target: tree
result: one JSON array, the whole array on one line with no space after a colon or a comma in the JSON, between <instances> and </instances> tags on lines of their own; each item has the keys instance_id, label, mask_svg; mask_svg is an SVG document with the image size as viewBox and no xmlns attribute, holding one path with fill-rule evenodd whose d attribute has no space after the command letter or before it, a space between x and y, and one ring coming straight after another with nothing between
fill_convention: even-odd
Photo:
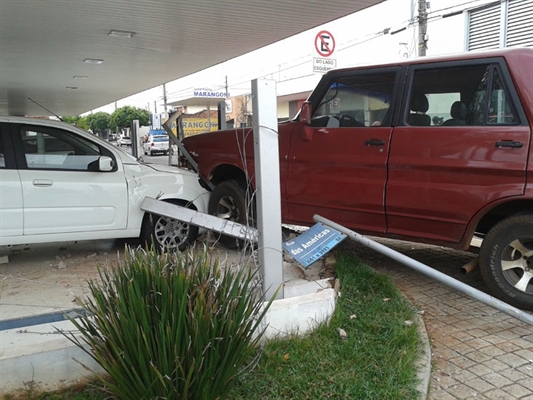
<instances>
[{"instance_id":1,"label":"tree","mask_svg":"<svg viewBox=\"0 0 533 400\"><path fill-rule=\"evenodd\" d=\"M87 121L87 117L73 116L62 116L61 119L65 122L73 125L81 129L88 130L90 127Z\"/></svg>"},{"instance_id":2,"label":"tree","mask_svg":"<svg viewBox=\"0 0 533 400\"><path fill-rule=\"evenodd\" d=\"M104 129L109 129L110 125L110 115L105 112L96 112L98 113L88 115L86 118L90 128L93 132L100 132L106 130Z\"/></svg>"},{"instance_id":3,"label":"tree","mask_svg":"<svg viewBox=\"0 0 533 400\"><path fill-rule=\"evenodd\" d=\"M77 116L62 116L61 118L63 122L68 123L74 125L76 125L76 123L79 119L81 117Z\"/></svg>"},{"instance_id":4,"label":"tree","mask_svg":"<svg viewBox=\"0 0 533 400\"><path fill-rule=\"evenodd\" d=\"M130 127L133 120L139 120L139 126L148 126L150 113L146 110L137 108L130 106L125 106L114 111L110 118L110 125L114 127L125 128Z\"/></svg>"}]
</instances>

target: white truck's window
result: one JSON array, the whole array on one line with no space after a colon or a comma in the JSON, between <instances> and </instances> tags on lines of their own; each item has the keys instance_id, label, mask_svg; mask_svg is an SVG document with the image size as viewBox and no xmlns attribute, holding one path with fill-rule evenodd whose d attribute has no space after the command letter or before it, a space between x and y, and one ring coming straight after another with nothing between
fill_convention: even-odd
<instances>
[{"instance_id":1,"label":"white truck's window","mask_svg":"<svg viewBox=\"0 0 533 400\"><path fill-rule=\"evenodd\" d=\"M4 153L4 148L2 135L0 133L0 168L5 168L6 166L5 158Z\"/></svg>"},{"instance_id":2,"label":"white truck's window","mask_svg":"<svg viewBox=\"0 0 533 400\"><path fill-rule=\"evenodd\" d=\"M100 157L100 151L97 145L71 132L54 129L33 127L20 130L23 145L23 149L28 168L33 169L54 169L77 170L89 170L89 165Z\"/></svg>"}]
</instances>

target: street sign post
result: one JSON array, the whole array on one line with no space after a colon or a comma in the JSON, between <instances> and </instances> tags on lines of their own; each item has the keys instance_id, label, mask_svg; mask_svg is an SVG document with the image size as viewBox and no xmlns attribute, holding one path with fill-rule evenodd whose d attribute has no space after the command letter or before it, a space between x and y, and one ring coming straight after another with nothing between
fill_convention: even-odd
<instances>
[{"instance_id":1,"label":"street sign post","mask_svg":"<svg viewBox=\"0 0 533 400\"><path fill-rule=\"evenodd\" d=\"M313 58L313 72L325 73L326 72L332 69L336 68L336 60L334 59L322 58L315 58L317 57Z\"/></svg>"},{"instance_id":2,"label":"street sign post","mask_svg":"<svg viewBox=\"0 0 533 400\"><path fill-rule=\"evenodd\" d=\"M335 40L333 35L329 32L325 30L321 30L315 37L314 44L316 51L320 57L313 57L313 72L320 73L324 73L332 69L336 68L336 59L329 58L335 50Z\"/></svg>"},{"instance_id":3,"label":"street sign post","mask_svg":"<svg viewBox=\"0 0 533 400\"><path fill-rule=\"evenodd\" d=\"M321 57L328 57L332 55L335 49L335 40L333 36L330 32L323 30L318 33L315 38L315 48L318 53Z\"/></svg>"},{"instance_id":4,"label":"street sign post","mask_svg":"<svg viewBox=\"0 0 533 400\"><path fill-rule=\"evenodd\" d=\"M283 243L283 248L298 262L306 268L328 253L334 247L344 239L346 235L330 227L327 227L320 223L317 223L299 236L287 242Z\"/></svg>"}]
</instances>

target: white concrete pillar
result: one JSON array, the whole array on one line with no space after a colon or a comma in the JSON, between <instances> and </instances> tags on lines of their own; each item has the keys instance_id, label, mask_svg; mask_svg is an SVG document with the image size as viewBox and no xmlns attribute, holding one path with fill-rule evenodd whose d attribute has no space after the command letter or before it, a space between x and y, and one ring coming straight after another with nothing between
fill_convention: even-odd
<instances>
[{"instance_id":1,"label":"white concrete pillar","mask_svg":"<svg viewBox=\"0 0 533 400\"><path fill-rule=\"evenodd\" d=\"M280 175L276 91L275 80L252 80L252 93L255 166L255 179L257 191L256 195L257 203L257 218L259 234L258 241L258 258L260 271L263 279L263 286L266 299L270 299L279 288L276 299L283 299L283 257L282 250L281 217Z\"/></svg>"}]
</instances>

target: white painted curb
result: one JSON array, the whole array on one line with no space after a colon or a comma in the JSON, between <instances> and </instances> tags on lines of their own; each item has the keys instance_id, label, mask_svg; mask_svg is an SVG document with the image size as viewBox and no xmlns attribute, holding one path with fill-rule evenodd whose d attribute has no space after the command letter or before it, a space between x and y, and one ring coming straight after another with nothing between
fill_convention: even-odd
<instances>
[{"instance_id":1,"label":"white painted curb","mask_svg":"<svg viewBox=\"0 0 533 400\"><path fill-rule=\"evenodd\" d=\"M68 320L55 323L31 326L26 328L0 331L0 396L22 390L51 391L74 384L94 376L93 372L102 373L102 369L92 358L57 331L56 327L61 330L76 331L74 325Z\"/></svg>"},{"instance_id":2,"label":"white painted curb","mask_svg":"<svg viewBox=\"0 0 533 400\"><path fill-rule=\"evenodd\" d=\"M68 320L49 324L36 325L25 328L0 331L0 398L7 394L12 394L18 391L26 391L31 388L37 391L55 391L93 377L94 373L104 373L101 367L88 355L59 333L57 329L76 332L74 325ZM328 322L335 308L336 300L336 291L331 286L327 279L291 285L288 292L292 297L273 301L262 322L267 326L264 338L268 339L295 334L303 335L315 329L320 323Z\"/></svg>"}]
</instances>

